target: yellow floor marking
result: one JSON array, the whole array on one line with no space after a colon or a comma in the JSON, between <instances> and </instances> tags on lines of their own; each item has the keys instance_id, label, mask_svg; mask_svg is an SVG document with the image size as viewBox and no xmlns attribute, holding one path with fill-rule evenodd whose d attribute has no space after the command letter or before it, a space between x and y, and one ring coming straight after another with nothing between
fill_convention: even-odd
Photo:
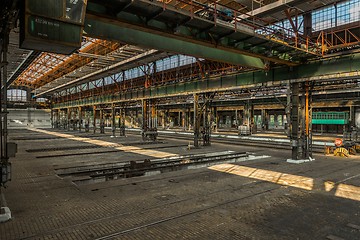
<instances>
[{"instance_id":1,"label":"yellow floor marking","mask_svg":"<svg viewBox=\"0 0 360 240\"><path fill-rule=\"evenodd\" d=\"M307 177L296 175L278 172L274 171L261 169L230 164L221 164L209 167L209 169L226 173L234 174L235 175L255 179L275 183L280 185L287 186L304 189L309 191L314 189L314 178ZM360 187L341 183L336 183L325 180L322 191L329 192L333 190L335 191L335 196L339 197L353 200L360 201Z\"/></svg>"},{"instance_id":2,"label":"yellow floor marking","mask_svg":"<svg viewBox=\"0 0 360 240\"><path fill-rule=\"evenodd\" d=\"M159 158L178 156L177 154L160 151L155 150L145 149L139 147L131 146L125 146L121 144L109 142L101 140L92 139L90 138L78 137L74 136L74 135L61 133L53 132L45 130L33 128L29 128L29 130L42 133L60 137L65 138L72 140L79 141L96 145L105 147L109 147L126 152L134 153L142 155L154 157Z\"/></svg>"}]
</instances>

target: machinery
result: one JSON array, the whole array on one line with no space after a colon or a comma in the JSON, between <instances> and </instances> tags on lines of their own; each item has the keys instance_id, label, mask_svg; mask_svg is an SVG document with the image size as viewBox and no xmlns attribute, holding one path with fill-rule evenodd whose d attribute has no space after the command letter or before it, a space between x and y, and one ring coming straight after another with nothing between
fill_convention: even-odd
<instances>
[{"instance_id":1,"label":"machinery","mask_svg":"<svg viewBox=\"0 0 360 240\"><path fill-rule=\"evenodd\" d=\"M334 156L347 157L351 155L355 155L360 152L360 142L358 137L359 135L357 131L352 131L354 132L345 132L344 135L343 139L339 138L335 139L334 143L336 148L332 147L326 147L325 152L325 154L334 154Z\"/></svg>"}]
</instances>

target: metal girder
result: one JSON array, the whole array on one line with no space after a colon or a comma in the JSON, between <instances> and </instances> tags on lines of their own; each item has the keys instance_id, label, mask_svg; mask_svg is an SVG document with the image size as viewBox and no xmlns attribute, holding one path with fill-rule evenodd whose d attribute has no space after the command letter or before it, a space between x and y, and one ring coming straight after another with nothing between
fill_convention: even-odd
<instances>
[{"instance_id":1,"label":"metal girder","mask_svg":"<svg viewBox=\"0 0 360 240\"><path fill-rule=\"evenodd\" d=\"M295 5L296 5L296 3L304 2L300 0L280 0L273 3L268 4L262 7L255 9L244 14L239 16L239 19L246 19L255 16L263 15L272 13L280 11ZM238 1L240 0L236 0Z\"/></svg>"},{"instance_id":2,"label":"metal girder","mask_svg":"<svg viewBox=\"0 0 360 240\"><path fill-rule=\"evenodd\" d=\"M103 102L111 103L114 102L125 102L131 100L139 100L143 98L158 98L183 95L205 92L221 91L234 90L257 85L262 86L271 86L290 80L293 82L316 81L334 81L344 79L358 79L360 76L360 66L358 63L360 59L360 54L355 54L346 57L324 61L315 62L299 66L290 71L287 67L276 68L271 71L267 72L262 71L248 72L214 78L208 78L197 81L181 82L174 84L170 84L162 86L150 87L147 89L141 89L128 92L123 92L114 94L91 97L85 99L69 101L68 103L55 103L56 107L64 107L68 105L80 106L84 105L99 104Z\"/></svg>"},{"instance_id":3,"label":"metal girder","mask_svg":"<svg viewBox=\"0 0 360 240\"><path fill-rule=\"evenodd\" d=\"M259 57L254 54L236 49L219 46L206 42L179 35L168 33L146 27L141 26L124 22L125 21L110 19L87 13L85 23L84 30L87 36L95 37L97 38L121 41L130 44L143 46L148 48L152 48L170 52L179 53L207 59L225 62L233 64L247 66L253 68L262 69L266 68L263 62Z\"/></svg>"}]
</instances>

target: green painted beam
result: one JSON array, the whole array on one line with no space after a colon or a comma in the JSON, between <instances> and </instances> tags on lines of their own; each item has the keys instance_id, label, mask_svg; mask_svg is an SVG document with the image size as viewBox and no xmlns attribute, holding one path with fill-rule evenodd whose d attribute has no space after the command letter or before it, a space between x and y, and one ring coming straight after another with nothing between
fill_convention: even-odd
<instances>
[{"instance_id":1,"label":"green painted beam","mask_svg":"<svg viewBox=\"0 0 360 240\"><path fill-rule=\"evenodd\" d=\"M253 68L262 69L265 67L262 59L252 56L249 52L247 56L240 50L218 46L217 47L212 44L182 36L158 31L148 28L139 29L133 24L127 24L117 20L113 20L88 14L86 16L84 28L85 35L98 38L124 42L130 44L174 53L178 53L206 59L244 66Z\"/></svg>"},{"instance_id":2,"label":"green painted beam","mask_svg":"<svg viewBox=\"0 0 360 240\"><path fill-rule=\"evenodd\" d=\"M278 84L282 81L293 80L305 81L309 80L313 81L331 79L357 78L360 78L360 54L352 54L354 55L345 56L337 58L320 61L298 66L292 69L288 67L281 67L273 69L267 72L261 71L246 72L230 75L212 78L207 78L194 81L182 82L161 86L155 86L147 89L135 90L131 92L119 93L112 95L94 97L75 101L67 103L55 104L55 108L90 105L104 103L122 102L138 100L145 98L155 98L168 97L191 94L198 92L207 92L218 91L235 90L256 85L263 85L270 83L274 85Z\"/></svg>"}]
</instances>

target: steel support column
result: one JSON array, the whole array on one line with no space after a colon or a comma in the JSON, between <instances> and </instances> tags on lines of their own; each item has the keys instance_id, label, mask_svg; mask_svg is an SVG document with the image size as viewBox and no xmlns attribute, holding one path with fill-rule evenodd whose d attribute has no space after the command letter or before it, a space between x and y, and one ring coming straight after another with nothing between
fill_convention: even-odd
<instances>
[{"instance_id":1,"label":"steel support column","mask_svg":"<svg viewBox=\"0 0 360 240\"><path fill-rule=\"evenodd\" d=\"M77 121L76 108L72 108L72 112L71 110L72 116L72 127L73 131L76 131L77 129L77 123L76 125Z\"/></svg>"},{"instance_id":2,"label":"steel support column","mask_svg":"<svg viewBox=\"0 0 360 240\"><path fill-rule=\"evenodd\" d=\"M303 144L303 148L302 150L303 154L303 158L306 159L312 158L312 109L311 105L312 101L311 89L310 83L306 82L305 81L302 85L303 94L303 98L302 98L304 103L302 107L305 117L304 125L306 125L302 128L303 130L302 136Z\"/></svg>"},{"instance_id":3,"label":"steel support column","mask_svg":"<svg viewBox=\"0 0 360 240\"><path fill-rule=\"evenodd\" d=\"M143 141L149 140L156 141L158 135L157 128L157 113L156 104L154 99L142 99L142 137Z\"/></svg>"},{"instance_id":4,"label":"steel support column","mask_svg":"<svg viewBox=\"0 0 360 240\"><path fill-rule=\"evenodd\" d=\"M8 40L8 35L3 34L0 39L1 40L0 53L0 92L1 90L0 103L0 146L1 151L0 160L0 192L3 185L7 182L11 180L11 165L9 161L8 146L8 141L7 118L7 113L8 115L7 108L7 64ZM0 207L2 207L2 200L0 195Z\"/></svg>"},{"instance_id":5,"label":"steel support column","mask_svg":"<svg viewBox=\"0 0 360 240\"><path fill-rule=\"evenodd\" d=\"M53 128L55 128L54 117L54 111L52 105L51 106L51 110L50 114L51 126Z\"/></svg>"},{"instance_id":6,"label":"steel support column","mask_svg":"<svg viewBox=\"0 0 360 240\"><path fill-rule=\"evenodd\" d=\"M211 134L211 115L210 106L211 102L210 95L208 94L204 94L204 98L203 117L203 133L202 131L203 139L203 146L210 146L211 144L210 140Z\"/></svg>"},{"instance_id":7,"label":"steel support column","mask_svg":"<svg viewBox=\"0 0 360 240\"><path fill-rule=\"evenodd\" d=\"M85 132L89 132L90 128L89 130L90 126L90 115L88 110L85 110L85 122L84 126L85 128Z\"/></svg>"},{"instance_id":8,"label":"steel support column","mask_svg":"<svg viewBox=\"0 0 360 240\"><path fill-rule=\"evenodd\" d=\"M194 136L194 147L199 147L200 129L200 120L201 114L199 114L199 94L195 94L193 95L194 99L193 105L194 111L194 119L193 123L194 127L193 126Z\"/></svg>"},{"instance_id":9,"label":"steel support column","mask_svg":"<svg viewBox=\"0 0 360 240\"><path fill-rule=\"evenodd\" d=\"M70 108L67 108L67 112L65 113L67 113L66 118L67 116L67 124L66 122L67 131L70 131L70 127L71 117L71 112Z\"/></svg>"},{"instance_id":10,"label":"steel support column","mask_svg":"<svg viewBox=\"0 0 360 240\"><path fill-rule=\"evenodd\" d=\"M100 133L103 134L105 133L105 129L104 114L104 109L102 108L100 108Z\"/></svg>"},{"instance_id":11,"label":"steel support column","mask_svg":"<svg viewBox=\"0 0 360 240\"><path fill-rule=\"evenodd\" d=\"M311 119L311 89L308 83L291 83L290 89L291 89L290 117L291 121L290 130L290 136L292 148L292 155L288 162L299 163L306 162L312 160L312 148Z\"/></svg>"},{"instance_id":12,"label":"steel support column","mask_svg":"<svg viewBox=\"0 0 360 240\"><path fill-rule=\"evenodd\" d=\"M293 160L297 160L301 159L299 155L299 104L299 84L294 82L291 86L291 110L290 114L291 122L291 132L290 130L291 135L290 136L292 148L292 154L291 156Z\"/></svg>"},{"instance_id":13,"label":"steel support column","mask_svg":"<svg viewBox=\"0 0 360 240\"><path fill-rule=\"evenodd\" d=\"M261 109L261 127L263 131L267 130L267 123L266 119L267 121L266 116L266 109Z\"/></svg>"},{"instance_id":14,"label":"steel support column","mask_svg":"<svg viewBox=\"0 0 360 240\"><path fill-rule=\"evenodd\" d=\"M181 126L183 131L187 130L186 129L186 114L185 109L182 109L181 114Z\"/></svg>"},{"instance_id":15,"label":"steel support column","mask_svg":"<svg viewBox=\"0 0 360 240\"><path fill-rule=\"evenodd\" d=\"M111 115L112 119L112 136L115 137L116 135L116 114L115 109L115 105L113 102L112 107Z\"/></svg>"},{"instance_id":16,"label":"steel support column","mask_svg":"<svg viewBox=\"0 0 360 240\"><path fill-rule=\"evenodd\" d=\"M254 130L254 123L253 114L254 108L253 110L253 105L250 100L247 100L244 106L244 110L243 117L242 126L239 127L239 135L251 135Z\"/></svg>"},{"instance_id":17,"label":"steel support column","mask_svg":"<svg viewBox=\"0 0 360 240\"><path fill-rule=\"evenodd\" d=\"M78 125L78 129L80 133L82 129L82 123L83 121L82 114L83 116L82 107L78 107L78 122L79 120Z\"/></svg>"},{"instance_id":18,"label":"steel support column","mask_svg":"<svg viewBox=\"0 0 360 240\"><path fill-rule=\"evenodd\" d=\"M203 141L203 146L210 146L211 144L210 140L211 136L211 112L210 110L211 104L214 94L210 93L203 93L205 94L201 94L201 104L200 101L200 94L194 94L194 145L195 147L199 147L199 142L201 136ZM201 124L202 121L202 125Z\"/></svg>"},{"instance_id":19,"label":"steel support column","mask_svg":"<svg viewBox=\"0 0 360 240\"><path fill-rule=\"evenodd\" d=\"M94 104L93 109L93 132L95 135L96 131L96 107Z\"/></svg>"},{"instance_id":20,"label":"steel support column","mask_svg":"<svg viewBox=\"0 0 360 240\"><path fill-rule=\"evenodd\" d=\"M59 126L59 109L55 109L57 110L53 110L53 115L54 113L53 118L53 119L54 125L53 123L53 128L57 129Z\"/></svg>"},{"instance_id":21,"label":"steel support column","mask_svg":"<svg viewBox=\"0 0 360 240\"><path fill-rule=\"evenodd\" d=\"M217 111L217 107L214 107L213 109L214 125L212 130L215 132L218 132L218 125L219 119Z\"/></svg>"},{"instance_id":22,"label":"steel support column","mask_svg":"<svg viewBox=\"0 0 360 240\"><path fill-rule=\"evenodd\" d=\"M125 119L126 115L125 106L123 106L120 108L119 117L119 122L120 136L124 136L126 135L125 132Z\"/></svg>"}]
</instances>

